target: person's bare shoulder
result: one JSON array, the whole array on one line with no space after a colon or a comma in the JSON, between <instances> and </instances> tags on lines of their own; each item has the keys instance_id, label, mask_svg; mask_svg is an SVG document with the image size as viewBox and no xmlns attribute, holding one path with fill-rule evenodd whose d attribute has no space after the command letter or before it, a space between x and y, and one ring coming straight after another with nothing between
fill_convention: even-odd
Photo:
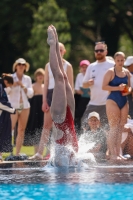
<instances>
[{"instance_id":1,"label":"person's bare shoulder","mask_svg":"<svg viewBox=\"0 0 133 200\"><path fill-rule=\"evenodd\" d=\"M47 65L45 65L44 69L48 68L49 63L49 62L45 64Z\"/></svg>"},{"instance_id":2,"label":"person's bare shoulder","mask_svg":"<svg viewBox=\"0 0 133 200\"><path fill-rule=\"evenodd\" d=\"M72 68L72 67L71 63L64 59L64 60L67 64L67 67Z\"/></svg>"},{"instance_id":3,"label":"person's bare shoulder","mask_svg":"<svg viewBox=\"0 0 133 200\"><path fill-rule=\"evenodd\" d=\"M106 77L111 80L112 80L112 79L114 76L114 67L110 68L109 68L105 74L105 78Z\"/></svg>"},{"instance_id":4,"label":"person's bare shoulder","mask_svg":"<svg viewBox=\"0 0 133 200\"><path fill-rule=\"evenodd\" d=\"M114 74L114 67L110 68L109 68L107 72L109 74Z\"/></svg>"},{"instance_id":5,"label":"person's bare shoulder","mask_svg":"<svg viewBox=\"0 0 133 200\"><path fill-rule=\"evenodd\" d=\"M129 74L130 74L130 72L127 68L123 68L126 73Z\"/></svg>"}]
</instances>

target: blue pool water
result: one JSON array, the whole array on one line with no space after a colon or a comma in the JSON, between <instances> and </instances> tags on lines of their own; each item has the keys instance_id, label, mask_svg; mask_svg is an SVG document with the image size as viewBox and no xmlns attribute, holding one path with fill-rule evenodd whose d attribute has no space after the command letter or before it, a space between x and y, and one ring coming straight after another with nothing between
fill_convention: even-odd
<instances>
[{"instance_id":1,"label":"blue pool water","mask_svg":"<svg viewBox=\"0 0 133 200\"><path fill-rule=\"evenodd\" d=\"M33 184L27 185L29 184L23 185L18 185L12 184L14 185L0 185L0 199L3 200L9 199L24 200L44 200L42 199L51 200L71 200L69 199L76 200L88 200L86 199L95 200L95 199L102 200L131 200L133 199L133 184L113 184L115 185L109 184Z\"/></svg>"},{"instance_id":2,"label":"blue pool water","mask_svg":"<svg viewBox=\"0 0 133 200\"><path fill-rule=\"evenodd\" d=\"M117 166L110 165L106 165L90 166L90 168L86 170L81 170L79 171L75 169L64 170L62 169L54 169L44 168L37 166L28 166L20 163L11 165L13 166L7 167L0 168L0 200L11 200L9 199L18 200L65 200L101 200L133 200L133 165L115 165Z\"/></svg>"}]
</instances>

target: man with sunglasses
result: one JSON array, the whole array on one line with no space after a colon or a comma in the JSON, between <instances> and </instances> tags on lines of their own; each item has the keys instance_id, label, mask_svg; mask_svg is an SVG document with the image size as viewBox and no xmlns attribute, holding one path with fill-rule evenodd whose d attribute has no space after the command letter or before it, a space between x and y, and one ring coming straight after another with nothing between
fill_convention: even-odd
<instances>
[{"instance_id":1,"label":"man with sunglasses","mask_svg":"<svg viewBox=\"0 0 133 200\"><path fill-rule=\"evenodd\" d=\"M108 94L108 92L102 90L102 86L103 78L105 74L108 69L114 66L114 61L111 60L106 58L107 52L107 44L106 46L105 42L98 42L95 44L95 48L94 50L96 61L88 66L90 67L88 69L87 67L86 73L83 80L83 86L84 88L88 88L89 86L91 93L91 98L89 104L88 104L86 109L82 118L82 124L83 128L86 126L87 122L87 117L89 113L94 111L100 114L101 122L102 126L104 126L107 124L106 109L105 104L106 106L106 101Z\"/></svg>"}]
</instances>

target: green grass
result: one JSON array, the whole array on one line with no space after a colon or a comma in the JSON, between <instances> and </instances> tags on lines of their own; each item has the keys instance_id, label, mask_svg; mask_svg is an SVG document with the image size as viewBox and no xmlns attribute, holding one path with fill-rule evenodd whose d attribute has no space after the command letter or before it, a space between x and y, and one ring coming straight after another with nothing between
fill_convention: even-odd
<instances>
[{"instance_id":1,"label":"green grass","mask_svg":"<svg viewBox=\"0 0 133 200\"><path fill-rule=\"evenodd\" d=\"M32 146L22 146L21 151L20 153L24 153L28 156L31 156L35 154L34 149L34 147ZM3 159L4 159L11 154L9 153L3 153L3 157L2 155ZM43 153L44 156L47 155L48 150L47 150L46 146ZM15 155L16 149L16 147L13 147L13 155Z\"/></svg>"}]
</instances>

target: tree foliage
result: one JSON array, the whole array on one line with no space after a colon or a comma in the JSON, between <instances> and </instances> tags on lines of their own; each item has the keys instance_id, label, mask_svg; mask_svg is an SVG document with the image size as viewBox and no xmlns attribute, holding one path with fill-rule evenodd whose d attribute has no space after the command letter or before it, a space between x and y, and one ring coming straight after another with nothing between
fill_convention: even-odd
<instances>
[{"instance_id":1,"label":"tree foliage","mask_svg":"<svg viewBox=\"0 0 133 200\"><path fill-rule=\"evenodd\" d=\"M0 16L1 20L0 27L0 42L1 46L0 61L0 71L3 72L11 72L12 70L12 65L15 60L19 57L24 57L25 53L28 48L28 44L27 42L30 36L30 31L32 27L33 19L32 17L34 9L38 7L38 2L35 0L30 0L26 1L20 0L3 0L5 1L0 1L0 11L1 9Z\"/></svg>"},{"instance_id":2,"label":"tree foliage","mask_svg":"<svg viewBox=\"0 0 133 200\"><path fill-rule=\"evenodd\" d=\"M53 24L56 28L58 32L59 37L59 41L65 44L67 51L67 57L69 54L70 49L70 45L71 37L69 31L70 27L68 22L67 19L64 9L59 9L59 8L56 3L55 0L47 0L46 2L42 3L40 3L38 9L34 14L34 20L33 27L31 31L31 36L29 40L30 51L29 49L28 54L28 55L32 62L33 63L32 70L34 70L39 67L44 67L47 62L48 62L49 58L49 47L47 44L47 29L50 24Z\"/></svg>"},{"instance_id":3,"label":"tree foliage","mask_svg":"<svg viewBox=\"0 0 133 200\"><path fill-rule=\"evenodd\" d=\"M125 50L125 55L131 55L133 52L133 30L132 26L133 16L133 1L131 0L84 0L69 0L65 1L61 0L29 0L25 1L21 0L5 0L0 2L0 7L1 11L0 15L1 19L0 28L0 42L1 46L0 63L0 68L1 72L11 72L12 65L17 57L24 57L31 65L31 71L34 71L38 67L43 67L48 60L48 46L46 42L47 36L46 32L48 25L52 24L56 26L59 35L59 39L67 48L67 59L71 62L75 69L81 59L89 59L91 62L94 61L94 55L93 50L95 41L105 40L108 46L109 51L109 55L113 55L118 50Z\"/></svg>"},{"instance_id":4,"label":"tree foliage","mask_svg":"<svg viewBox=\"0 0 133 200\"><path fill-rule=\"evenodd\" d=\"M82 52L83 47L88 45L88 59L93 50L91 49L95 42L101 40L105 40L108 45L109 49L109 55L113 55L118 49L119 45L119 40L121 36L126 33L133 42L133 30L132 26L133 16L133 0L101 0L103 1L97 0L84 0L80 1L74 0L73 1L67 0L68 1L57 0L58 5L66 9L67 16L71 27L72 45L73 50L71 55L72 59L74 55L76 59L77 54L81 55L81 50Z\"/></svg>"}]
</instances>

